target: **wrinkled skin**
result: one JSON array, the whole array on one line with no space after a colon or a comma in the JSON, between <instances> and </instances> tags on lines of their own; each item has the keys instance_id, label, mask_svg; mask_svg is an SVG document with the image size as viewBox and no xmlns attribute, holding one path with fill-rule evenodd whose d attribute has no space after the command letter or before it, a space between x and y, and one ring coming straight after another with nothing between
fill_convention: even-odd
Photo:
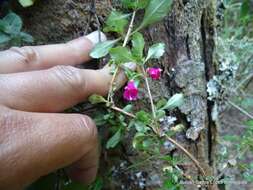
<instances>
[{"instance_id":1,"label":"wrinkled skin","mask_svg":"<svg viewBox=\"0 0 253 190\"><path fill-rule=\"evenodd\" d=\"M74 65L89 61L89 52L97 41L97 31L85 37L83 37L64 44L32 47L14 48L0 52L0 161L0 189L21 189L28 185L41 176L45 175L62 167L66 167L71 178L80 182L89 183L93 181L97 173L99 155L98 148L97 129L92 119L87 116L79 114L63 114L57 113L78 103L87 99L87 97L94 93L104 95L108 92L111 79L110 70L108 66L99 70L83 70L75 68ZM119 87L125 82L124 74L120 73L117 80Z\"/></svg>"}]
</instances>

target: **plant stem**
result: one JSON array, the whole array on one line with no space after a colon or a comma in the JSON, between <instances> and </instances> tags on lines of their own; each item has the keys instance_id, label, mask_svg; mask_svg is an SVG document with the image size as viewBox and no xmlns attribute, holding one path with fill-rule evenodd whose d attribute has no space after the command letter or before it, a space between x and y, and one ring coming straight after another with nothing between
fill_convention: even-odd
<instances>
[{"instance_id":1,"label":"plant stem","mask_svg":"<svg viewBox=\"0 0 253 190\"><path fill-rule=\"evenodd\" d=\"M176 146L178 148L185 154L189 157L199 170L202 174L204 176L206 176L205 170L203 169L197 159L181 145L176 141L167 135L165 135L166 139ZM137 117L133 114L127 112L117 107L114 106L110 107L114 110L119 112L132 118L136 118ZM156 135L160 136L160 134L159 134L154 130L153 130ZM151 128L153 129L152 126Z\"/></svg>"},{"instance_id":2,"label":"plant stem","mask_svg":"<svg viewBox=\"0 0 253 190\"><path fill-rule=\"evenodd\" d=\"M112 80L110 82L110 87L107 99L109 102L113 103L113 88L114 82L118 73L119 69L120 69L119 66L117 66L112 78ZM126 46L129 39L130 38L133 27L134 22L136 14L136 11L134 11L131 19L127 33L123 43L123 47L125 47Z\"/></svg>"},{"instance_id":3,"label":"plant stem","mask_svg":"<svg viewBox=\"0 0 253 190\"><path fill-rule=\"evenodd\" d=\"M169 141L175 145L176 146L188 156L196 166L202 174L204 176L206 176L205 170L202 168L198 160L189 152L182 146L177 142L173 139L167 135L164 136L167 138L168 142Z\"/></svg>"},{"instance_id":4,"label":"plant stem","mask_svg":"<svg viewBox=\"0 0 253 190\"><path fill-rule=\"evenodd\" d=\"M156 118L155 107L154 105L152 96L149 83L147 78L146 73L144 66L141 66L142 71L144 76L144 78L146 85L150 101L152 113L154 120Z\"/></svg>"},{"instance_id":5,"label":"plant stem","mask_svg":"<svg viewBox=\"0 0 253 190\"><path fill-rule=\"evenodd\" d=\"M253 115L252 115L245 110L234 103L232 101L228 100L228 103L232 106L237 109L250 118L253 119Z\"/></svg>"},{"instance_id":6,"label":"plant stem","mask_svg":"<svg viewBox=\"0 0 253 190\"><path fill-rule=\"evenodd\" d=\"M123 47L125 47L126 46L129 39L130 38L133 27L134 22L136 14L136 11L134 11L131 19L127 34L126 35L125 39L123 43Z\"/></svg>"},{"instance_id":7,"label":"plant stem","mask_svg":"<svg viewBox=\"0 0 253 190\"><path fill-rule=\"evenodd\" d=\"M135 115L125 111L122 109L115 106L113 106L110 108L121 113L130 117L135 118L137 117Z\"/></svg>"}]
</instances>

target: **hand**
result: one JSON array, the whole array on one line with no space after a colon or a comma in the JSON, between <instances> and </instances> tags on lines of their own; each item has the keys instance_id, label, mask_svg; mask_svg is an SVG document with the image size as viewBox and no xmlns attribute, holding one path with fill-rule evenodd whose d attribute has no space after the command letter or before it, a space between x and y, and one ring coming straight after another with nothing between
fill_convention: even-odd
<instances>
[{"instance_id":1,"label":"hand","mask_svg":"<svg viewBox=\"0 0 253 190\"><path fill-rule=\"evenodd\" d=\"M58 112L70 107L85 99L92 94L99 94L104 95L108 92L111 80L110 67L107 66L100 70L88 70L78 69L72 66L90 60L89 53L92 48L98 41L98 32L94 32L89 35L64 44L32 47L12 48L6 51L0 52L0 164L0 189L18 189L24 187L40 177L58 169L64 167L69 166L67 171L72 178L81 182L88 183L94 180L97 171L99 155L98 150L97 130L95 124L88 116L77 114L57 114L48 112ZM123 71L117 78L118 87L126 81ZM102 40L107 39L102 33Z\"/></svg>"}]
</instances>

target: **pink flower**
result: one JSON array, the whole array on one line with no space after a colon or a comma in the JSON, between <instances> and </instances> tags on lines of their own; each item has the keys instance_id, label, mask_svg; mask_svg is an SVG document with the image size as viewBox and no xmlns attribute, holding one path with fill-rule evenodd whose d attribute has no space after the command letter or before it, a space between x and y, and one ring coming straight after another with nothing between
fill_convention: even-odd
<instances>
[{"instance_id":1,"label":"pink flower","mask_svg":"<svg viewBox=\"0 0 253 190\"><path fill-rule=\"evenodd\" d=\"M133 80L132 80L128 82L127 86L125 86L123 96L125 100L130 101L136 100L138 95L138 89L135 84Z\"/></svg>"},{"instance_id":2,"label":"pink flower","mask_svg":"<svg viewBox=\"0 0 253 190\"><path fill-rule=\"evenodd\" d=\"M148 68L147 71L150 77L154 80L159 80L161 76L162 69L158 68L153 68L155 67L151 68Z\"/></svg>"}]
</instances>

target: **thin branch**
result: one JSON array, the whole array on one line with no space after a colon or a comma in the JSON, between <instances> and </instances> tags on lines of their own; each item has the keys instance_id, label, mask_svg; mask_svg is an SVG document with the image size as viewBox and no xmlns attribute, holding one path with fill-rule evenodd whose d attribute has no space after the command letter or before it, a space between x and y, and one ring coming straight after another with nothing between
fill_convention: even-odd
<instances>
[{"instance_id":1,"label":"thin branch","mask_svg":"<svg viewBox=\"0 0 253 190\"><path fill-rule=\"evenodd\" d=\"M127 112L122 109L115 106L113 106L110 108L121 113L132 118L136 118L136 116L134 114Z\"/></svg>"},{"instance_id":2,"label":"thin branch","mask_svg":"<svg viewBox=\"0 0 253 190\"><path fill-rule=\"evenodd\" d=\"M108 101L113 103L113 88L114 82L118 73L119 69L120 69L119 66L117 66L112 78L112 80L110 82L110 87L107 99ZM131 19L127 33L123 43L123 47L125 47L126 46L129 39L130 38L133 27L136 14L136 11L134 11Z\"/></svg>"},{"instance_id":3,"label":"thin branch","mask_svg":"<svg viewBox=\"0 0 253 190\"><path fill-rule=\"evenodd\" d=\"M237 109L244 114L250 118L253 119L253 115L252 115L242 108L234 103L232 101L228 100L228 103L232 106Z\"/></svg>"},{"instance_id":4,"label":"thin branch","mask_svg":"<svg viewBox=\"0 0 253 190\"><path fill-rule=\"evenodd\" d=\"M196 166L202 174L204 176L206 176L205 170L202 168L198 160L189 152L182 146L177 142L173 139L167 135L164 136L167 138L168 142L169 141L179 148L181 151L185 153L185 155L187 155L192 161Z\"/></svg>"},{"instance_id":5,"label":"thin branch","mask_svg":"<svg viewBox=\"0 0 253 190\"><path fill-rule=\"evenodd\" d=\"M240 88L248 81L252 78L253 78L253 73L250 74L238 84L234 90L234 92L237 92L239 88Z\"/></svg>"},{"instance_id":6,"label":"thin branch","mask_svg":"<svg viewBox=\"0 0 253 190\"><path fill-rule=\"evenodd\" d=\"M126 35L123 45L124 48L126 46L129 39L130 38L133 27L136 14L136 11L134 11L131 19L127 34Z\"/></svg>"},{"instance_id":7,"label":"thin branch","mask_svg":"<svg viewBox=\"0 0 253 190\"><path fill-rule=\"evenodd\" d=\"M154 105L152 96L148 80L146 76L146 72L144 68L144 66L140 67L142 68L142 70L144 77L148 93L150 101L152 111L153 117L154 118L156 118L155 107Z\"/></svg>"},{"instance_id":8,"label":"thin branch","mask_svg":"<svg viewBox=\"0 0 253 190\"><path fill-rule=\"evenodd\" d=\"M197 159L181 145L173 139L167 135L165 135L166 139L176 146L177 147L185 154L189 157L199 170L202 174L204 176L206 176L206 174L204 170L201 166ZM132 118L136 118L136 116L135 115L125 111L122 109L114 106L110 107L114 110L119 112L123 114ZM154 132L155 133L160 136L160 134L159 134L154 130L153 130ZM151 126L150 126L152 129L154 129Z\"/></svg>"}]
</instances>

